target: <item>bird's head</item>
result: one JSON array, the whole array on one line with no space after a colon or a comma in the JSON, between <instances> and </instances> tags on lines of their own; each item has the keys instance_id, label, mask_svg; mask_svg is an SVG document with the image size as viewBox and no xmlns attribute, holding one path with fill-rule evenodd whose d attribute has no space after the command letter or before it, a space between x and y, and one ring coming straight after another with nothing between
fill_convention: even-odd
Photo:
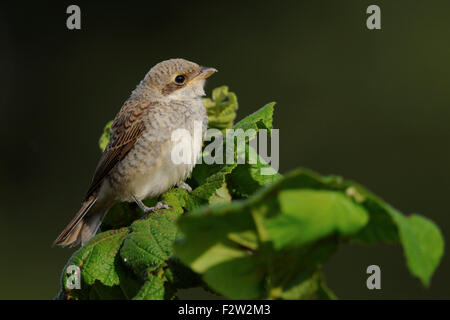
<instances>
[{"instance_id":1,"label":"bird's head","mask_svg":"<svg viewBox=\"0 0 450 320\"><path fill-rule=\"evenodd\" d=\"M207 67L203 67L193 62L188 61L184 59L170 59L156 64L147 74L141 85L143 84L154 93L170 99L190 99L199 97L204 95L204 86L205 80L218 70Z\"/></svg>"}]
</instances>

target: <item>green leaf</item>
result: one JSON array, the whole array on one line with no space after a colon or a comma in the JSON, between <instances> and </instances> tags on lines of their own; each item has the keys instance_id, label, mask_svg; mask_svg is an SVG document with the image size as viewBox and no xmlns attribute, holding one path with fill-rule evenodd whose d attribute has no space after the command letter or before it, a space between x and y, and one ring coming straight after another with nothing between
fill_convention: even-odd
<instances>
[{"instance_id":1,"label":"green leaf","mask_svg":"<svg viewBox=\"0 0 450 320\"><path fill-rule=\"evenodd\" d=\"M234 120L236 116L236 111L238 107L237 98L235 94L228 91L228 86L223 86L213 90L212 95L212 99L206 98L202 99L207 111L208 116L209 120L209 128L216 128L220 130L223 130L227 128L231 128Z\"/></svg>"},{"instance_id":2,"label":"green leaf","mask_svg":"<svg viewBox=\"0 0 450 320\"><path fill-rule=\"evenodd\" d=\"M107 286L117 285L120 283L119 279L119 275L117 271L117 254L122 244L128 233L126 228L108 231L95 236L90 242L73 254L67 265L74 265L80 267L81 271L81 278L84 284L93 285L96 280ZM64 272L64 284L67 280L67 276Z\"/></svg>"},{"instance_id":3,"label":"green leaf","mask_svg":"<svg viewBox=\"0 0 450 320\"><path fill-rule=\"evenodd\" d=\"M192 268L195 272L202 273L214 265L234 258L246 256L246 249L241 246L241 242L245 243L252 238L256 240L256 235L249 236L247 231L253 231L254 227L250 213L245 213L239 210L241 207L237 204L222 204L209 208L203 207L194 211L188 216L184 216L179 219L179 227L184 236L175 245L176 252L181 261ZM196 232L200 232L201 237L195 237L191 236ZM239 236L240 233L245 234L244 240L240 241ZM211 208L215 214L210 216ZM252 246L258 246L254 242Z\"/></svg>"},{"instance_id":4,"label":"green leaf","mask_svg":"<svg viewBox=\"0 0 450 320\"><path fill-rule=\"evenodd\" d=\"M264 267L263 262L256 258L248 257L238 257L213 266L206 271L203 277L206 283L210 285L212 289L217 291L227 297L234 299L257 299L262 297L262 293L264 290ZM232 278L229 276L223 277L224 274L233 274Z\"/></svg>"},{"instance_id":5,"label":"green leaf","mask_svg":"<svg viewBox=\"0 0 450 320\"><path fill-rule=\"evenodd\" d=\"M113 287L106 286L101 283L97 281L90 288L88 300L122 300L126 298L121 290L119 286L111 286Z\"/></svg>"},{"instance_id":6,"label":"green leaf","mask_svg":"<svg viewBox=\"0 0 450 320\"><path fill-rule=\"evenodd\" d=\"M227 86L220 86L222 87L215 88L212 92L212 100L216 102L221 102L225 100L228 96L229 95L228 88Z\"/></svg>"},{"instance_id":7,"label":"green leaf","mask_svg":"<svg viewBox=\"0 0 450 320\"><path fill-rule=\"evenodd\" d=\"M234 147L235 164L229 165L213 165L201 164L196 166L193 173L194 178L200 186L194 190L192 195L200 200L199 204L207 202L211 204L231 201L231 196L228 185L231 185L234 194L242 196L247 196L255 191L261 186L275 180L279 175L274 171L272 175L261 175L261 169L269 167L253 148L247 145L245 146L245 150L240 150L238 145L235 142L232 147ZM241 130L254 129L256 133L260 128L271 129L274 102L266 105L251 115L240 121L233 129L243 129ZM228 95L228 88L221 88L213 91L213 99L218 101ZM257 160L255 164L249 163L240 165L236 165L236 160L239 154L243 154L244 158L248 159L252 158ZM245 179L238 180L236 179L245 177ZM253 134L248 140L254 138Z\"/></svg>"},{"instance_id":8,"label":"green leaf","mask_svg":"<svg viewBox=\"0 0 450 320\"><path fill-rule=\"evenodd\" d=\"M273 174L262 174L262 170L270 168L270 167L257 153L252 147L247 145L246 148L246 159L254 158L258 161L255 164L247 163L236 166L227 178L227 184L231 194L239 198L247 198L258 190L263 186L272 183L282 176L273 170Z\"/></svg>"},{"instance_id":9,"label":"green leaf","mask_svg":"<svg viewBox=\"0 0 450 320\"><path fill-rule=\"evenodd\" d=\"M156 213L148 215L145 219L137 220L131 225L129 234L125 240L120 252L124 264L131 268L136 275L143 276L148 272L156 269L166 263L166 260L170 258L172 254L172 246L176 236L177 231L175 222L178 217L183 211L183 207L186 203L185 199L186 191L181 189L172 189L164 196L164 200L173 208L169 209L163 209Z\"/></svg>"},{"instance_id":10,"label":"green leaf","mask_svg":"<svg viewBox=\"0 0 450 320\"><path fill-rule=\"evenodd\" d=\"M398 242L398 229L390 214L388 205L385 202L363 187L353 182L347 182L341 181L340 188L350 198L364 206L369 213L370 217L369 223L361 230L356 234L351 236L349 240L361 242L367 244L379 242L386 243L393 243Z\"/></svg>"},{"instance_id":11,"label":"green leaf","mask_svg":"<svg viewBox=\"0 0 450 320\"><path fill-rule=\"evenodd\" d=\"M227 184L224 182L221 187L215 190L215 191L209 199L209 203L212 204L224 203L231 202L232 199L227 187Z\"/></svg>"},{"instance_id":12,"label":"green leaf","mask_svg":"<svg viewBox=\"0 0 450 320\"><path fill-rule=\"evenodd\" d=\"M364 208L354 203L343 194L338 192L321 190L322 191L303 189L296 190L287 190L281 191L278 195L280 209L279 213L271 212L272 217L266 221L265 226L270 238L273 242L275 248L281 248L287 245L302 245L316 240L337 232L342 236L349 235L356 232L367 224L369 218L367 213Z\"/></svg>"},{"instance_id":13,"label":"green leaf","mask_svg":"<svg viewBox=\"0 0 450 320\"><path fill-rule=\"evenodd\" d=\"M236 130L241 129L245 131L249 129L254 129L256 132L260 129L267 129L270 133L273 126L273 120L272 120L275 102L272 102L267 104L255 112L241 120L232 128Z\"/></svg>"},{"instance_id":14,"label":"green leaf","mask_svg":"<svg viewBox=\"0 0 450 320\"><path fill-rule=\"evenodd\" d=\"M351 186L347 186L346 194L356 199L367 209L370 214L370 219L369 224L358 233L349 238L354 241L360 241L364 243L385 242L392 243L400 240L404 250L408 268L413 275L418 277L425 286L429 286L430 280L432 275L438 266L442 257L444 250L444 243L442 235L438 227L430 220L419 215L413 215L406 217L366 189L352 182Z\"/></svg>"},{"instance_id":15,"label":"green leaf","mask_svg":"<svg viewBox=\"0 0 450 320\"><path fill-rule=\"evenodd\" d=\"M204 281L214 290L230 298L237 299L257 298L261 296L261 291L263 287L263 270L256 267L261 263L256 256L252 256L252 250L244 245L255 248L257 247L256 237L250 213L233 212L229 209L229 205L222 205L226 212L221 212L218 206L216 215L204 217L201 211L192 212L191 220L184 224L181 220L180 231L189 235L176 243L175 248L178 257L193 270L198 273L202 273ZM192 232L201 232L201 237L192 237Z\"/></svg>"},{"instance_id":16,"label":"green leaf","mask_svg":"<svg viewBox=\"0 0 450 320\"><path fill-rule=\"evenodd\" d=\"M198 188L194 189L190 196L199 199L199 203L204 203L206 202L211 203L226 202L230 200L231 198L226 187L226 176L231 173L236 166L236 164L229 165L224 165L220 167L215 167L219 170L214 173L209 175Z\"/></svg>"},{"instance_id":17,"label":"green leaf","mask_svg":"<svg viewBox=\"0 0 450 320\"><path fill-rule=\"evenodd\" d=\"M110 129L113 122L114 121L110 121L105 125L103 133L100 138L99 141L99 146L102 152L104 152L105 149L109 142L110 138Z\"/></svg>"},{"instance_id":18,"label":"green leaf","mask_svg":"<svg viewBox=\"0 0 450 320\"><path fill-rule=\"evenodd\" d=\"M134 296L133 300L160 300L164 299L164 281L156 276L152 275L150 275L147 280L142 287L135 297Z\"/></svg>"},{"instance_id":19,"label":"green leaf","mask_svg":"<svg viewBox=\"0 0 450 320\"><path fill-rule=\"evenodd\" d=\"M320 272L316 272L310 277L300 282L296 285L292 287L281 292L280 298L288 300L295 300L300 298L304 299L313 300L336 300L337 298L333 292L326 286L323 276Z\"/></svg>"},{"instance_id":20,"label":"green leaf","mask_svg":"<svg viewBox=\"0 0 450 320\"><path fill-rule=\"evenodd\" d=\"M195 287L199 287L203 285L200 275L194 272L189 268L183 264L181 262L178 258L174 256L168 262L168 267L169 269L165 271L165 276L170 283L173 288L180 289L185 289Z\"/></svg>"},{"instance_id":21,"label":"green leaf","mask_svg":"<svg viewBox=\"0 0 450 320\"><path fill-rule=\"evenodd\" d=\"M115 228L119 228L123 227L128 226L135 220L139 218L143 215L142 211L138 208L136 204L130 203L121 202L114 205L107 213L102 222L102 230Z\"/></svg>"},{"instance_id":22,"label":"green leaf","mask_svg":"<svg viewBox=\"0 0 450 320\"><path fill-rule=\"evenodd\" d=\"M336 237L329 237L308 245L274 252L274 256L271 262L270 271L268 275L269 298L274 299L316 299L322 287L326 287L323 281L322 277L319 277L321 265L328 260L331 255L336 251L338 243Z\"/></svg>"},{"instance_id":23,"label":"green leaf","mask_svg":"<svg viewBox=\"0 0 450 320\"><path fill-rule=\"evenodd\" d=\"M443 255L444 249L444 241L441 233L438 227L430 220L419 215L404 216L394 209L391 209L390 211L394 220L398 227L401 241L406 257L408 267L413 275L417 276L425 286L429 286L431 277L438 265Z\"/></svg>"},{"instance_id":24,"label":"green leaf","mask_svg":"<svg viewBox=\"0 0 450 320\"><path fill-rule=\"evenodd\" d=\"M330 236L334 231L344 235L354 232L367 223L367 214L362 207L354 203L344 195L329 191L316 194L310 190L296 190L304 185L304 179L298 179L304 172L296 172L265 188L265 192L260 192L244 201L199 208L190 214L179 219L179 228L185 237L175 245L176 253L183 262L202 275L205 282L214 290L232 299L252 299L268 297L275 298L306 281L315 274L322 263L334 252L336 240L327 240L328 246L322 245L318 247L305 247L305 244ZM282 226L276 225L277 212L281 214L280 207L287 214L299 219ZM314 225L315 230L302 239L303 227ZM299 210L306 209L304 215L312 215L310 223L301 219L303 215L297 215ZM290 251L286 251L287 247L282 237L288 237ZM332 208L340 210L335 217ZM295 293L285 293L292 298ZM304 297L299 294L298 298L306 298L306 292ZM319 226L325 222L324 228ZM292 233L295 238L289 238Z\"/></svg>"},{"instance_id":25,"label":"green leaf","mask_svg":"<svg viewBox=\"0 0 450 320\"><path fill-rule=\"evenodd\" d=\"M357 185L337 177L323 177L304 169L294 171L264 187L246 200L202 207L179 219L179 227L185 237L174 247L179 258L196 272L202 274L204 281L214 290L232 299L277 298L295 299L320 298L336 298L325 286L314 279L322 264L326 262L340 242L361 237L361 230L366 230L366 235L372 234L377 241L393 238L390 232L398 230L407 255L408 265L413 273L424 279L432 274L442 255L443 243L439 231L431 222L425 225L423 219L412 219L413 223L399 213L393 213L385 203ZM385 217L370 225L371 217ZM387 234L380 233L381 228L389 230ZM366 227L377 229L371 233Z\"/></svg>"}]
</instances>

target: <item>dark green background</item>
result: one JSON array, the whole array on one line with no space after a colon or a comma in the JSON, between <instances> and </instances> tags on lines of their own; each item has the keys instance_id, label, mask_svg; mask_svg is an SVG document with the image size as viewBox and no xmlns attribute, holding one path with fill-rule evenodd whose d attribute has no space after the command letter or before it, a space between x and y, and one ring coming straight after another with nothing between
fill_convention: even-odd
<instances>
[{"instance_id":1,"label":"dark green background","mask_svg":"<svg viewBox=\"0 0 450 320\"><path fill-rule=\"evenodd\" d=\"M73 250L52 248L50 244L78 209L100 154L97 141L105 123L112 118L151 66L167 58L182 57L220 70L207 84L207 91L225 83L238 95L240 106L238 117L241 118L270 101L277 101L274 126L281 129L280 171L284 173L299 166L310 168L323 174L338 174L363 184L405 213L417 212L432 219L441 227L445 238L450 238L449 198L450 194L450 129L450 34L450 1L248 1L152 2L91 3L75 1L82 9L82 31L66 30L66 8L70 3L2 4L0 11L0 128L1 139L0 178L0 298L49 299L57 293L61 270ZM409 275L400 246L343 246L325 267L328 284L340 298L450 298L450 260L446 254L428 290L423 289L418 280ZM370 291L365 287L366 267L371 264L380 265L382 272L382 290ZM369 31L366 27L366 9L369 4L379 4L382 12L382 31Z\"/></svg>"}]
</instances>

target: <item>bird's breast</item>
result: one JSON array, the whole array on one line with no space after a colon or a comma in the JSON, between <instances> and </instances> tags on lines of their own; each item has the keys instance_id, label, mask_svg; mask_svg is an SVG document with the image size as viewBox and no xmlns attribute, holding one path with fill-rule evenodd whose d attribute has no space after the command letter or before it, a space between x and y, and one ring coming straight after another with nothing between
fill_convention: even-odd
<instances>
[{"instance_id":1,"label":"bird's breast","mask_svg":"<svg viewBox=\"0 0 450 320\"><path fill-rule=\"evenodd\" d=\"M143 199L156 196L165 192L173 186L180 182L185 180L192 171L194 167L201 149L202 137L198 135L191 135L185 131L186 135L175 141L170 140L160 145L160 147L156 157L149 153L136 167L135 173L131 179L128 188L135 197L139 199Z\"/></svg>"},{"instance_id":2,"label":"bird's breast","mask_svg":"<svg viewBox=\"0 0 450 320\"><path fill-rule=\"evenodd\" d=\"M207 124L206 112L202 104L202 108L191 108L190 112L178 113L163 112L150 121L146 130L123 160L117 167L111 175L111 182L116 191L116 197L121 201L133 201L132 195L141 200L162 194L178 183L185 180L192 171L199 156Z\"/></svg>"}]
</instances>

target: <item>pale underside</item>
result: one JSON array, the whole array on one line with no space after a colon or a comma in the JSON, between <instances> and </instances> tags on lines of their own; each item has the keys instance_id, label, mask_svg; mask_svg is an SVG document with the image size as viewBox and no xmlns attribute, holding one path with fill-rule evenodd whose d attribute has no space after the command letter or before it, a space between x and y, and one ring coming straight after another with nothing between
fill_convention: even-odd
<instances>
[{"instance_id":1,"label":"pale underside","mask_svg":"<svg viewBox=\"0 0 450 320\"><path fill-rule=\"evenodd\" d=\"M108 200L134 202L133 197L140 200L157 196L163 193L175 185L185 180L192 171L199 152L197 145L201 145L202 140L202 136L198 136L197 141L192 140L193 134L187 140L192 142L183 146L184 150L190 149L191 154L195 155L194 159L185 163L175 164L172 158L172 150L175 143L171 141L167 141L159 147L158 157L154 158L150 152L149 154L151 165L147 165L145 161L133 170L127 169L127 176L122 179L120 186L113 186L109 179L105 179L100 188L98 198L99 203Z\"/></svg>"}]
</instances>

